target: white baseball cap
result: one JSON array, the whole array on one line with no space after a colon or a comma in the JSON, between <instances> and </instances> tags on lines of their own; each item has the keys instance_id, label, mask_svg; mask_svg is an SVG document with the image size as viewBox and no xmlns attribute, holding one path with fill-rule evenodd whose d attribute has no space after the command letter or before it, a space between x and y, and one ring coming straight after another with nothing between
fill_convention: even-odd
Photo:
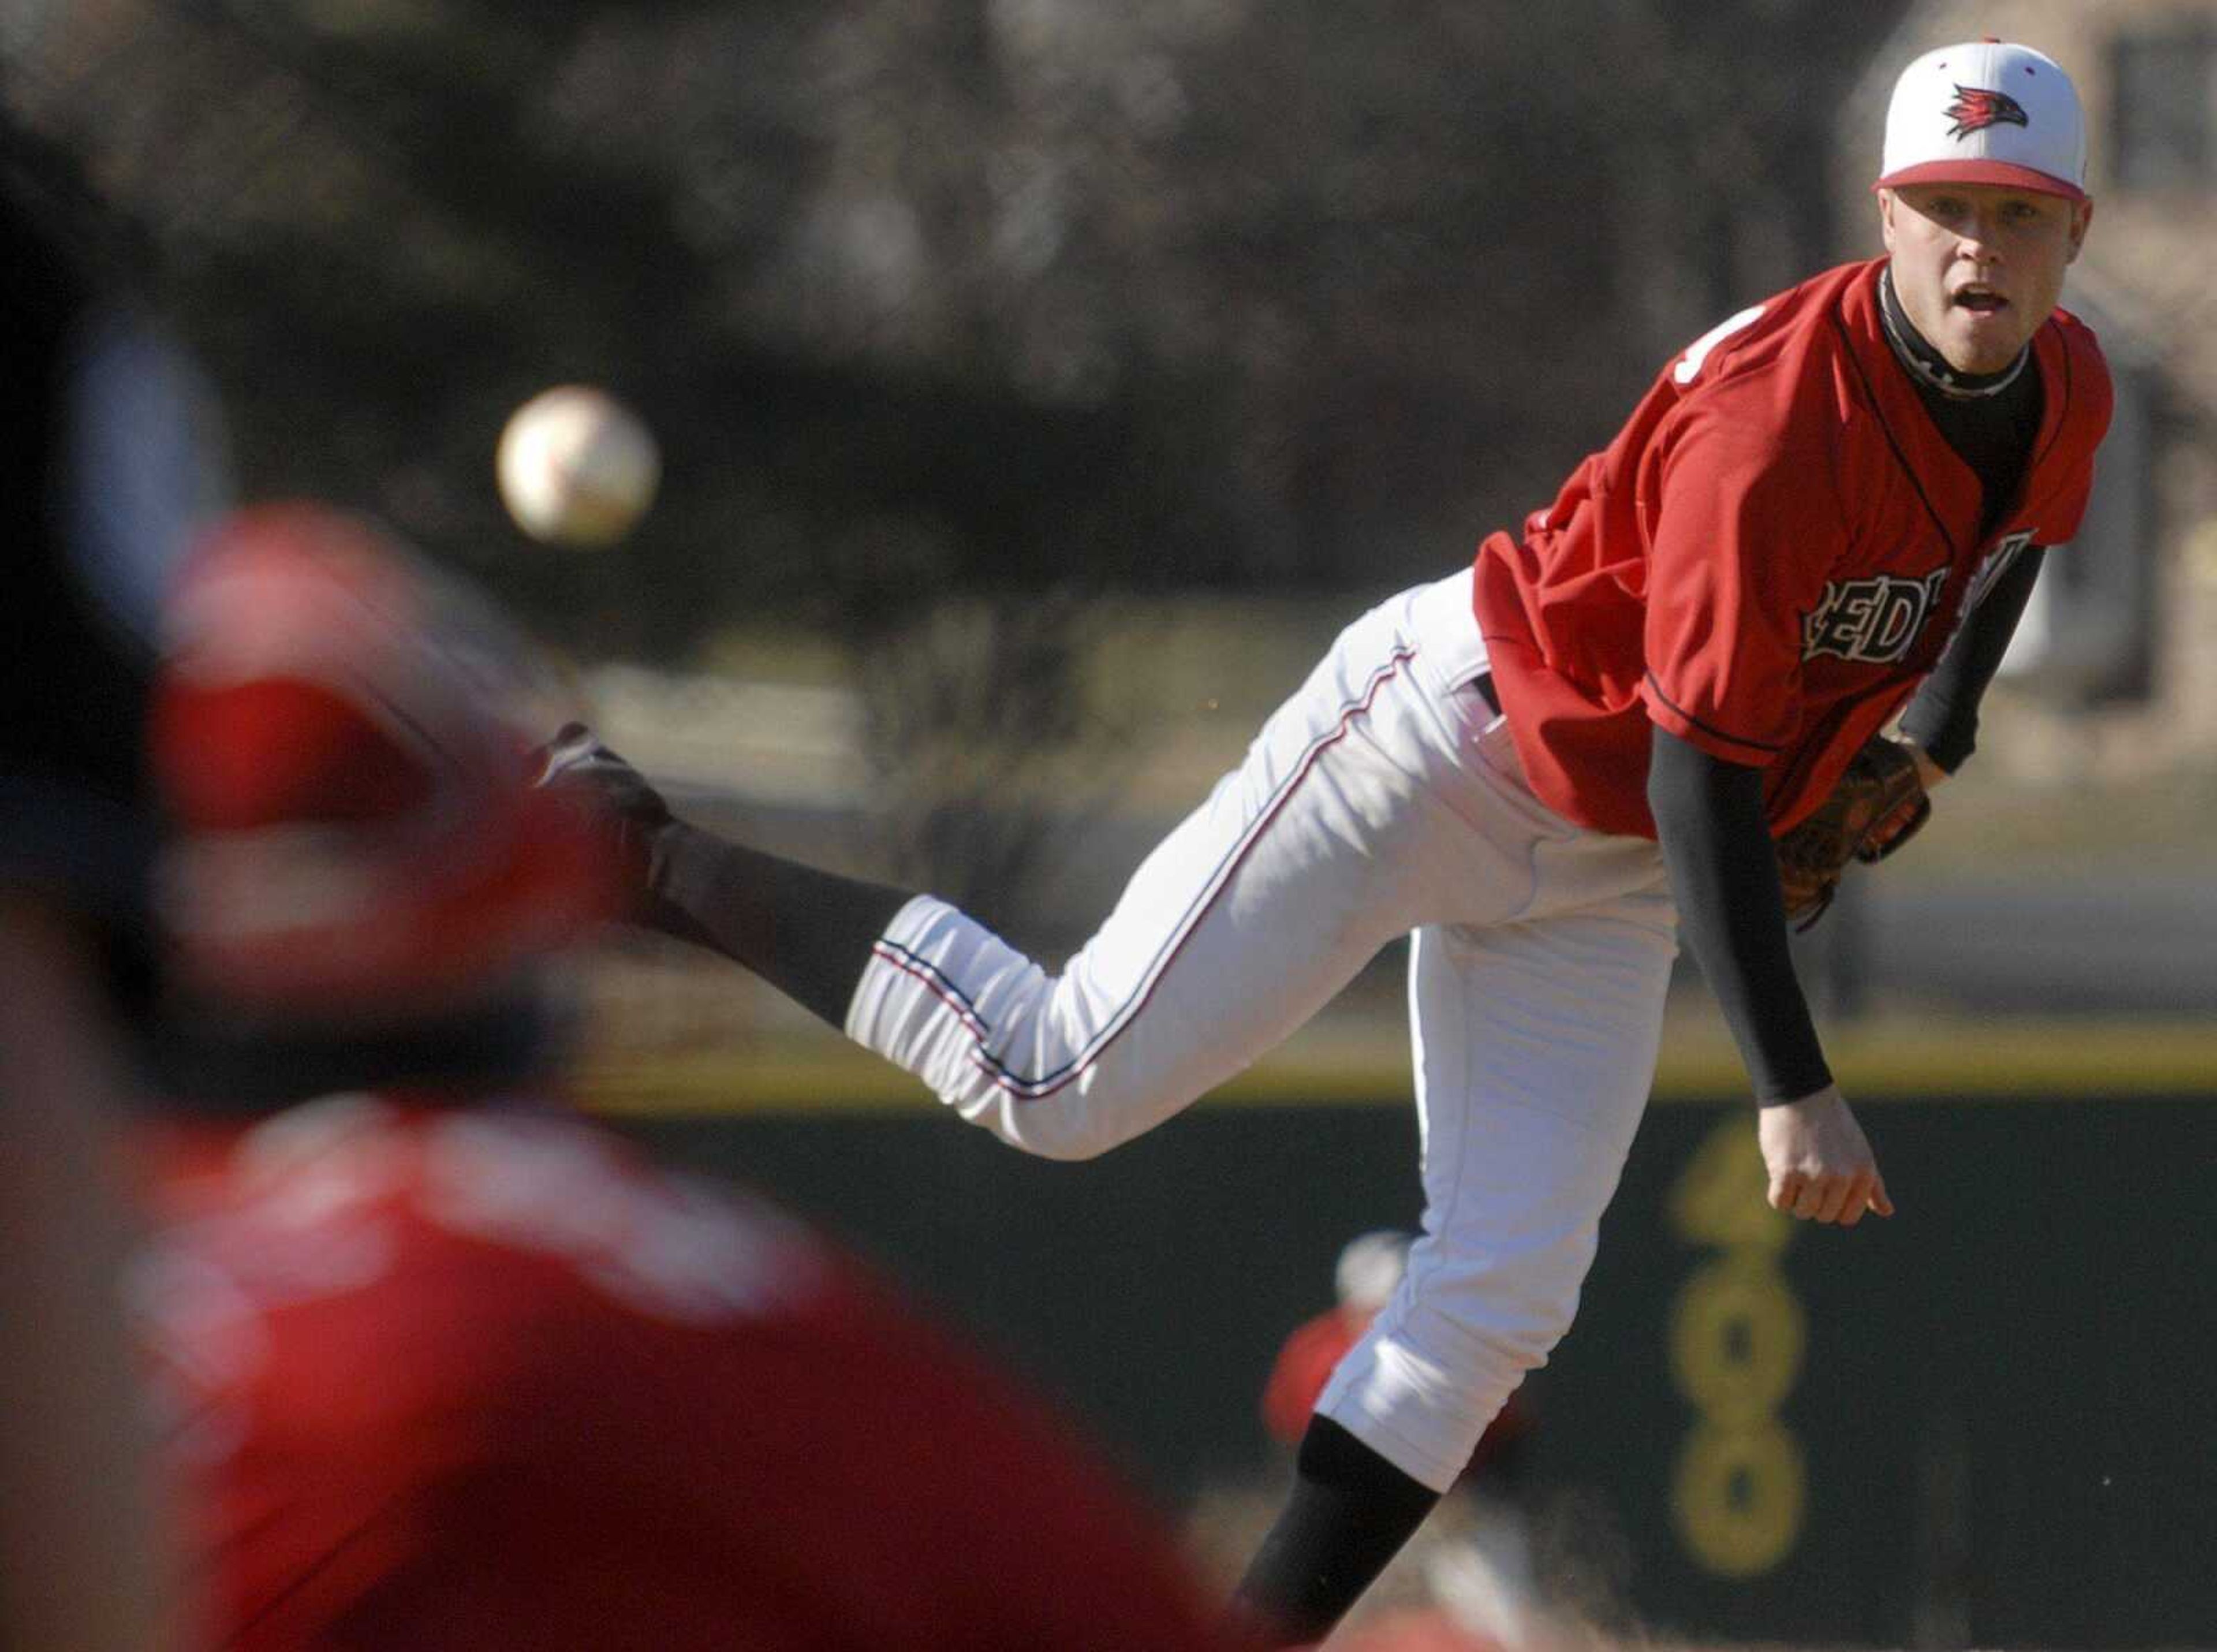
<instances>
[{"instance_id":1,"label":"white baseball cap","mask_svg":"<svg viewBox=\"0 0 2217 1652\"><path fill-rule=\"evenodd\" d=\"M2029 47L1988 38L1934 50L1913 61L1898 78L1888 110L1881 172L1875 188L1942 182L2006 185L2084 201L2087 143L2082 105L2069 76L2053 60Z\"/></svg>"}]
</instances>

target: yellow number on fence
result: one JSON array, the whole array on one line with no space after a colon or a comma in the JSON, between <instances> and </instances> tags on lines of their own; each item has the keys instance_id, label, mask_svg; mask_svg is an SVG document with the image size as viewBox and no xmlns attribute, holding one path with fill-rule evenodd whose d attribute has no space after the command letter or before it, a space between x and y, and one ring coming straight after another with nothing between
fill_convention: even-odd
<instances>
[{"instance_id":1,"label":"yellow number on fence","mask_svg":"<svg viewBox=\"0 0 2217 1652\"><path fill-rule=\"evenodd\" d=\"M1793 1220L1769 1207L1765 1199L1768 1181L1752 1117L1728 1117L1708 1136L1681 1173L1669 1198L1668 1216L1673 1228L1687 1243L1775 1254L1783 1250L1792 1237Z\"/></svg>"},{"instance_id":2,"label":"yellow number on fence","mask_svg":"<svg viewBox=\"0 0 2217 1652\"><path fill-rule=\"evenodd\" d=\"M1682 1451L1673 1484L1673 1507L1677 1531L1689 1554L1710 1573L1736 1580L1758 1575L1775 1567L1791 1550L1800 1533L1804 1513L1805 1476L1801 1454L1791 1434L1774 1418L1752 1426L1698 1424Z\"/></svg>"},{"instance_id":3,"label":"yellow number on fence","mask_svg":"<svg viewBox=\"0 0 2217 1652\"><path fill-rule=\"evenodd\" d=\"M1799 1538L1806 1508L1806 1476L1800 1446L1775 1414L1799 1377L1805 1348L1806 1319L1778 1262L1792 1235L1793 1222L1765 1203L1766 1178L1751 1118L1729 1117L1703 1141L1671 1191L1668 1215L1673 1228L1689 1243L1719 1247L1720 1253L1697 1265L1680 1290L1670 1321L1668 1358L1674 1381L1698 1414L1673 1476L1671 1506L1673 1525L1688 1555L1713 1575L1738 1579L1759 1575L1782 1562Z\"/></svg>"},{"instance_id":4,"label":"yellow number on fence","mask_svg":"<svg viewBox=\"0 0 2217 1652\"><path fill-rule=\"evenodd\" d=\"M1680 1390L1708 1420L1753 1422L1771 1415L1792 1389L1800 1372L1806 1334L1803 1312L1779 1268L1768 1255L1752 1256L1744 1253L1727 1253L1702 1265L1686 1281L1677 1299L1670 1330L1671 1369Z\"/></svg>"}]
</instances>

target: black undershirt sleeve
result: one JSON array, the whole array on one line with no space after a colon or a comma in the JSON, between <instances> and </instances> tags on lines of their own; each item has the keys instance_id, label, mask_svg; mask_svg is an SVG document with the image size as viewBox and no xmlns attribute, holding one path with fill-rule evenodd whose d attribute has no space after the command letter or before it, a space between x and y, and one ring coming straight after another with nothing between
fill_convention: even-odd
<instances>
[{"instance_id":1,"label":"black undershirt sleeve","mask_svg":"<svg viewBox=\"0 0 2217 1652\"><path fill-rule=\"evenodd\" d=\"M843 1027L847 1009L880 934L912 894L825 872L730 841L675 820L657 833L652 848L647 925L676 938L719 954L751 970L836 1028Z\"/></svg>"},{"instance_id":2,"label":"black undershirt sleeve","mask_svg":"<svg viewBox=\"0 0 2217 1652\"><path fill-rule=\"evenodd\" d=\"M1798 1100L1833 1082L1791 959L1775 853L1764 817L1762 770L1721 760L1659 727L1653 729L1647 793L1678 910L1682 933L1721 1009L1761 1104Z\"/></svg>"},{"instance_id":3,"label":"black undershirt sleeve","mask_svg":"<svg viewBox=\"0 0 2217 1652\"><path fill-rule=\"evenodd\" d=\"M1943 770L1953 774L1974 750L1979 702L1998 670L2028 603L2043 560L2044 547L2029 546L2019 553L1966 619L1934 671L1915 695L1901 721L1901 730Z\"/></svg>"}]
</instances>

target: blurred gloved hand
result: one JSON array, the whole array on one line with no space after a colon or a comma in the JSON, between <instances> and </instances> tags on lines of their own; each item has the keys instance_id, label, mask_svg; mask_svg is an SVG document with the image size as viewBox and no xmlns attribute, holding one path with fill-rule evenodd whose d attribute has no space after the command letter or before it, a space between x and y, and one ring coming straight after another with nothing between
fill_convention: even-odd
<instances>
[{"instance_id":1,"label":"blurred gloved hand","mask_svg":"<svg viewBox=\"0 0 2217 1652\"><path fill-rule=\"evenodd\" d=\"M566 790L590 807L606 824L635 892L642 896L652 884L656 838L676 820L664 798L639 771L607 746L586 725L574 722L564 725L538 754L541 765L535 784Z\"/></svg>"}]
</instances>

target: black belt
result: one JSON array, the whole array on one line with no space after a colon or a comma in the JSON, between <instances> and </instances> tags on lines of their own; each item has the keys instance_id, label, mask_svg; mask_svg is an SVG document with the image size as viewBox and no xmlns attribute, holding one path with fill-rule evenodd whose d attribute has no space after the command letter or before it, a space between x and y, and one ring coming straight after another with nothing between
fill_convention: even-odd
<instances>
[{"instance_id":1,"label":"black belt","mask_svg":"<svg viewBox=\"0 0 2217 1652\"><path fill-rule=\"evenodd\" d=\"M1490 671L1482 673L1474 678L1473 685L1484 701L1496 715L1501 715L1502 709L1499 699Z\"/></svg>"}]
</instances>

